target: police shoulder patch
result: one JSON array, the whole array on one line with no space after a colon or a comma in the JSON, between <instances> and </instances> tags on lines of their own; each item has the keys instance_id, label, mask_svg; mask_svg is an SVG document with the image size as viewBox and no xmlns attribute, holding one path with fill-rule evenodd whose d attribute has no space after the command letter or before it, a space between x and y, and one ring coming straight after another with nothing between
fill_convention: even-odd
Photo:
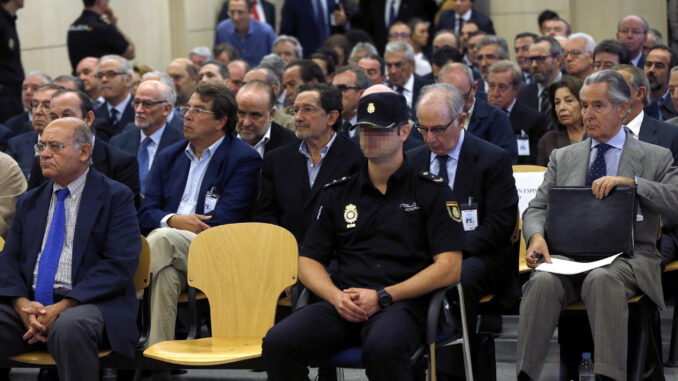
<instances>
[{"instance_id":1,"label":"police shoulder patch","mask_svg":"<svg viewBox=\"0 0 678 381\"><path fill-rule=\"evenodd\" d=\"M326 184L325 184L323 188L327 188L334 185L344 183L348 181L353 176L345 176L340 178L339 178L332 181Z\"/></svg>"},{"instance_id":2,"label":"police shoulder patch","mask_svg":"<svg viewBox=\"0 0 678 381\"><path fill-rule=\"evenodd\" d=\"M423 172L419 172L420 177L426 179L435 183L444 183L445 180L443 178L436 175L428 171L421 171Z\"/></svg>"}]
</instances>

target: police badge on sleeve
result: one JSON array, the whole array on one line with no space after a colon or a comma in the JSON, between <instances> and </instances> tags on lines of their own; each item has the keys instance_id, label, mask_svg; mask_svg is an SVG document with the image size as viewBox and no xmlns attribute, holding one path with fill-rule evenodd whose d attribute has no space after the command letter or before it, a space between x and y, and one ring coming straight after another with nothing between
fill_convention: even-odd
<instances>
[{"instance_id":1,"label":"police badge on sleeve","mask_svg":"<svg viewBox=\"0 0 678 381\"><path fill-rule=\"evenodd\" d=\"M453 202L450 201L446 202L446 208L451 219L456 222L461 222L461 212L459 206L457 202Z\"/></svg>"}]
</instances>

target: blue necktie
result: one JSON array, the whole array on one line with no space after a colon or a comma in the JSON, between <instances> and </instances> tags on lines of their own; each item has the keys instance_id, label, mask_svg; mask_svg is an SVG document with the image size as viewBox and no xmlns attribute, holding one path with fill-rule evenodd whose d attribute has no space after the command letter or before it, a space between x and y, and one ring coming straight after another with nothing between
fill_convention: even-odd
<instances>
[{"instance_id":1,"label":"blue necktie","mask_svg":"<svg viewBox=\"0 0 678 381\"><path fill-rule=\"evenodd\" d=\"M437 155L436 158L438 160L439 166L438 176L444 178L445 182L449 182L446 163L447 163L448 157L447 155Z\"/></svg>"},{"instance_id":2,"label":"blue necktie","mask_svg":"<svg viewBox=\"0 0 678 381\"><path fill-rule=\"evenodd\" d=\"M601 177L606 176L606 164L604 156L605 152L613 146L604 143L596 145L597 151L597 155L593 163L589 169L586 180L586 185L591 186L593 181Z\"/></svg>"},{"instance_id":3,"label":"blue necktie","mask_svg":"<svg viewBox=\"0 0 678 381\"><path fill-rule=\"evenodd\" d=\"M145 137L141 142L137 156L139 167L139 172L140 186L141 194L144 195L145 191L146 180L148 176L149 170L149 162L148 147L152 141L150 137Z\"/></svg>"},{"instance_id":4,"label":"blue necktie","mask_svg":"<svg viewBox=\"0 0 678 381\"><path fill-rule=\"evenodd\" d=\"M117 124L118 120L117 118L118 110L114 108L113 107L110 111L109 115L109 119L111 126L115 126Z\"/></svg>"},{"instance_id":5,"label":"blue necktie","mask_svg":"<svg viewBox=\"0 0 678 381\"><path fill-rule=\"evenodd\" d=\"M46 242L42 253L40 257L35 289L35 300L45 306L53 304L53 290L55 277L57 270L63 246L65 233L65 216L64 199L69 193L68 187L57 191L57 203L53 215Z\"/></svg>"}]
</instances>

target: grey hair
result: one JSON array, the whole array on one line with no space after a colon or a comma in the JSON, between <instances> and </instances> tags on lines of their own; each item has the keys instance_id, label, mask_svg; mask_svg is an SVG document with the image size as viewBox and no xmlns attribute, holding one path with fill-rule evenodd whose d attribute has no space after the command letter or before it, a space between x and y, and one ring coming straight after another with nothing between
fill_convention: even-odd
<instances>
[{"instance_id":1,"label":"grey hair","mask_svg":"<svg viewBox=\"0 0 678 381\"><path fill-rule=\"evenodd\" d=\"M367 51L371 54L378 54L376 47L372 44L368 42L358 42L353 48L350 53L348 62L353 62L355 56L358 52L363 50Z\"/></svg>"},{"instance_id":2,"label":"grey hair","mask_svg":"<svg viewBox=\"0 0 678 381\"><path fill-rule=\"evenodd\" d=\"M347 65L340 68L334 73L335 77L339 74L345 72L353 72L356 76L356 86L360 89L366 89L372 85L371 81L369 77L365 71L361 68L357 66L353 65Z\"/></svg>"},{"instance_id":3,"label":"grey hair","mask_svg":"<svg viewBox=\"0 0 678 381\"><path fill-rule=\"evenodd\" d=\"M280 82L277 75L270 68L261 66L258 66L254 68L249 71L261 70L264 71L265 75L264 82L272 88L276 87L276 89L280 90Z\"/></svg>"},{"instance_id":4,"label":"grey hair","mask_svg":"<svg viewBox=\"0 0 678 381\"><path fill-rule=\"evenodd\" d=\"M295 52L297 56L299 59L303 58L303 47L300 42L296 37L282 34L278 36L274 42L273 47L277 46L278 43L286 41L295 44Z\"/></svg>"},{"instance_id":5,"label":"grey hair","mask_svg":"<svg viewBox=\"0 0 678 381\"><path fill-rule=\"evenodd\" d=\"M174 82L168 74L164 72L158 71L151 71L151 72L144 74L142 77L141 83L147 80L153 80L149 78L157 76L159 81L166 85L172 93L172 97L176 100L176 90ZM172 102L173 105L176 102Z\"/></svg>"},{"instance_id":6,"label":"grey hair","mask_svg":"<svg viewBox=\"0 0 678 381\"><path fill-rule=\"evenodd\" d=\"M608 100L616 106L620 105L622 103L627 102L630 106L631 91L629 86L622 75L613 70L602 70L602 71L591 73L584 81L582 90L588 85L600 83L605 83L608 85L607 96Z\"/></svg>"},{"instance_id":7,"label":"grey hair","mask_svg":"<svg viewBox=\"0 0 678 381\"><path fill-rule=\"evenodd\" d=\"M52 81L52 78L47 74L43 72L39 71L31 71L26 77L26 78L35 76L39 76L45 79L47 83Z\"/></svg>"},{"instance_id":8,"label":"grey hair","mask_svg":"<svg viewBox=\"0 0 678 381\"><path fill-rule=\"evenodd\" d=\"M670 70L670 74L674 74L674 73L678 72L678 65L676 66L675 66Z\"/></svg>"},{"instance_id":9,"label":"grey hair","mask_svg":"<svg viewBox=\"0 0 678 381\"><path fill-rule=\"evenodd\" d=\"M640 87L644 87L646 90L646 95L643 99L643 105L646 106L651 103L650 94L650 84L648 79L643 69L641 69L633 65L627 64L620 64L612 67L611 70L618 71L623 70L629 73L629 83L631 91L637 91Z\"/></svg>"},{"instance_id":10,"label":"grey hair","mask_svg":"<svg viewBox=\"0 0 678 381\"><path fill-rule=\"evenodd\" d=\"M414 51L411 45L405 42L401 41L392 41L394 42L389 42L386 46L384 55L389 53L391 54L401 52L405 52L404 56L407 61L414 62Z\"/></svg>"},{"instance_id":11,"label":"grey hair","mask_svg":"<svg viewBox=\"0 0 678 381\"><path fill-rule=\"evenodd\" d=\"M448 106L448 110L452 119L456 120L463 111L464 103L464 98L458 89L453 85L446 83L437 83L425 86L421 90L421 94L416 104L416 110L419 111L420 103L426 98L428 98L429 92L432 96L436 93L441 93L446 96Z\"/></svg>"},{"instance_id":12,"label":"grey hair","mask_svg":"<svg viewBox=\"0 0 678 381\"><path fill-rule=\"evenodd\" d=\"M490 66L489 71L491 73L503 73L507 71L511 71L511 85L515 87L520 86L523 80L522 71L519 66L515 63L511 61L507 60L502 60L496 62Z\"/></svg>"},{"instance_id":13,"label":"grey hair","mask_svg":"<svg viewBox=\"0 0 678 381\"><path fill-rule=\"evenodd\" d=\"M147 83L153 85L159 89L163 98L171 105L174 105L176 101L176 95L168 85L162 81L154 80L148 80L143 82L138 86L141 86Z\"/></svg>"},{"instance_id":14,"label":"grey hair","mask_svg":"<svg viewBox=\"0 0 678 381\"><path fill-rule=\"evenodd\" d=\"M444 75L451 71L456 71L463 72L467 77L470 86L472 86L474 82L473 73L471 69L466 65L462 63L447 63L440 71L438 77L438 81L442 83L441 79L445 76Z\"/></svg>"},{"instance_id":15,"label":"grey hair","mask_svg":"<svg viewBox=\"0 0 678 381\"><path fill-rule=\"evenodd\" d=\"M650 28L648 32L648 33L653 35L654 39L655 45L662 45L663 43L663 37L661 33L657 30L658 29Z\"/></svg>"},{"instance_id":16,"label":"grey hair","mask_svg":"<svg viewBox=\"0 0 678 381\"><path fill-rule=\"evenodd\" d=\"M97 67L97 73L101 65L105 60L114 60L118 62L120 67L121 71L125 72L131 78L130 85L128 90L131 92L133 88L134 84L134 72L133 67L129 61L123 57L118 55L103 55L99 60Z\"/></svg>"},{"instance_id":17,"label":"grey hair","mask_svg":"<svg viewBox=\"0 0 678 381\"><path fill-rule=\"evenodd\" d=\"M280 57L274 53L270 53L262 58L259 64L259 67L268 69L272 71L280 79L284 73L287 63Z\"/></svg>"},{"instance_id":18,"label":"grey hair","mask_svg":"<svg viewBox=\"0 0 678 381\"><path fill-rule=\"evenodd\" d=\"M591 36L587 34L582 32L578 32L573 34L569 36L568 41L572 41L574 39L584 39L586 42L586 53L590 54L594 52L596 45L595 41Z\"/></svg>"},{"instance_id":19,"label":"grey hair","mask_svg":"<svg viewBox=\"0 0 678 381\"><path fill-rule=\"evenodd\" d=\"M189 56L190 58L190 54L194 54L207 58L208 60L212 60L214 58L212 50L206 46L198 46L189 52Z\"/></svg>"},{"instance_id":20,"label":"grey hair","mask_svg":"<svg viewBox=\"0 0 678 381\"><path fill-rule=\"evenodd\" d=\"M509 57L508 47L507 42L504 37L493 35L486 35L480 39L476 44L476 52L480 50L483 47L490 45L497 45L498 51L499 59L505 59Z\"/></svg>"},{"instance_id":21,"label":"grey hair","mask_svg":"<svg viewBox=\"0 0 678 381\"><path fill-rule=\"evenodd\" d=\"M562 47L558 41L554 38L550 36L540 36L535 39L531 45L537 44L541 42L546 41L549 43L549 51L551 55L556 56L563 56L563 52Z\"/></svg>"}]
</instances>

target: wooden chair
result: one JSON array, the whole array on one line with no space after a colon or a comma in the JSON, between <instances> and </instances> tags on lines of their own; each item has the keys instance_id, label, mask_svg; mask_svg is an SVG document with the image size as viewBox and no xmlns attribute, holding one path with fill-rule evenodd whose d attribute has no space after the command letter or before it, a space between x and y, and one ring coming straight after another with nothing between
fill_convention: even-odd
<instances>
[{"instance_id":1,"label":"wooden chair","mask_svg":"<svg viewBox=\"0 0 678 381\"><path fill-rule=\"evenodd\" d=\"M0 251L2 251L3 250L5 241L4 240L1 236L0 239Z\"/></svg>"},{"instance_id":2,"label":"wooden chair","mask_svg":"<svg viewBox=\"0 0 678 381\"><path fill-rule=\"evenodd\" d=\"M146 239L142 236L141 238L142 246L139 259L139 263L133 280L137 293L144 290L144 301L140 312L145 318L140 319L144 322L141 326L140 339L138 346L143 346L148 337L148 330L150 326L147 318L150 312L150 292L145 292L148 288L151 280L150 269L150 249ZM25 353L12 357L11 360L17 363L16 366L20 367L28 365L31 367L42 367L55 366L56 364L52 356L46 351L34 351ZM113 352L110 348L98 351L98 357L103 358L108 356Z\"/></svg>"},{"instance_id":3,"label":"wooden chair","mask_svg":"<svg viewBox=\"0 0 678 381\"><path fill-rule=\"evenodd\" d=\"M273 325L277 299L285 288L294 284L297 278L297 244L292 234L278 226L259 223L241 223L220 226L203 231L192 242L189 249L188 284L204 292L210 303L212 337L190 340L165 341L156 344L143 351L146 357L168 363L189 366L206 366L224 364L261 357L262 338Z\"/></svg>"}]
</instances>

